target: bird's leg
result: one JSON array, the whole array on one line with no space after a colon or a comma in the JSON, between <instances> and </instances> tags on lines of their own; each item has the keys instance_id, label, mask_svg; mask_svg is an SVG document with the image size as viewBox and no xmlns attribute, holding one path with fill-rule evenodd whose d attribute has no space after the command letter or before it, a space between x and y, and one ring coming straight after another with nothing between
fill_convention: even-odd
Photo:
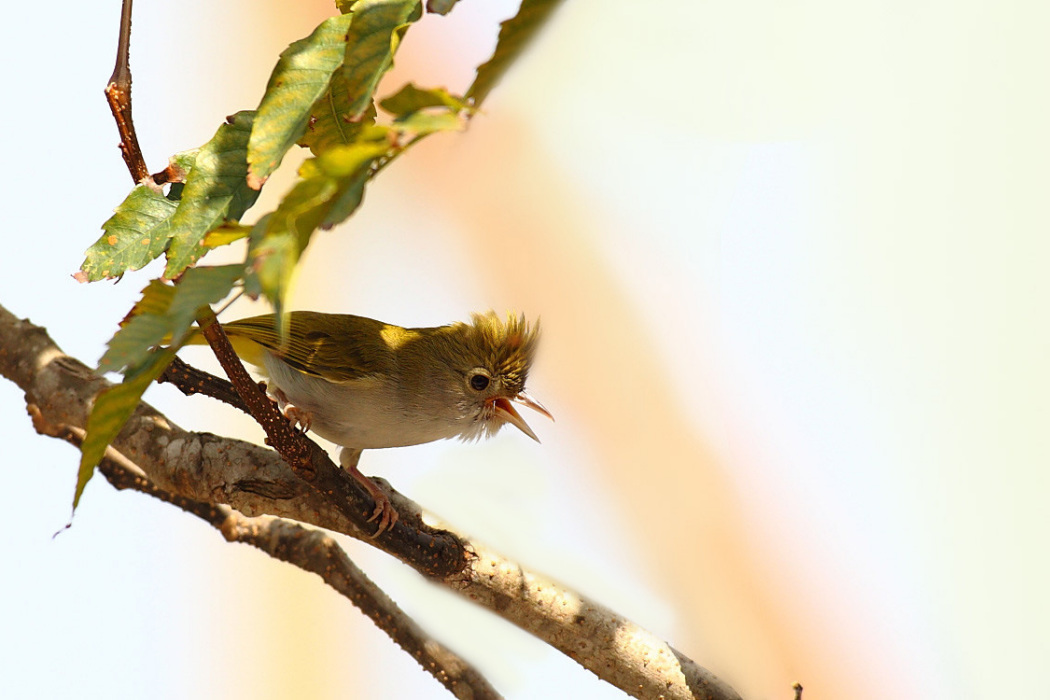
<instances>
[{"instance_id":1,"label":"bird's leg","mask_svg":"<svg viewBox=\"0 0 1050 700\"><path fill-rule=\"evenodd\" d=\"M375 501L376 505L368 523L378 519L378 529L371 537L376 537L394 525L399 518L399 514L393 507L387 495L370 479L358 470L357 466L362 450L343 446L340 453L340 464L347 471L368 491Z\"/></svg>"},{"instance_id":2,"label":"bird's leg","mask_svg":"<svg viewBox=\"0 0 1050 700\"><path fill-rule=\"evenodd\" d=\"M286 394L279 388L273 387L271 392L278 405L279 409L286 418L290 420L293 424L301 427L303 433L307 433L310 428L312 420L312 415L309 411L305 411L300 409L291 403Z\"/></svg>"}]
</instances>

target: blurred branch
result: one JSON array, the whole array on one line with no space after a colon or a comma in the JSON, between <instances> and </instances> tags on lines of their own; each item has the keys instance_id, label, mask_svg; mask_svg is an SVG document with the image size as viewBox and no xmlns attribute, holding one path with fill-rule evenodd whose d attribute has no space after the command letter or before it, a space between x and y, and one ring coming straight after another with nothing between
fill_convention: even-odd
<instances>
[{"instance_id":1,"label":"blurred branch","mask_svg":"<svg viewBox=\"0 0 1050 700\"><path fill-rule=\"evenodd\" d=\"M300 479L274 451L240 441L208 434L183 431L146 403L141 404L111 447L141 471L144 482L178 506L177 498L198 503L203 511L191 511L213 523L222 515L224 536L257 545L270 539L276 554L283 546L319 549L312 565L323 566L346 558L334 542L330 546L306 528L270 518L245 518L219 504L227 504L247 516L270 514L313 524L361 539L389 552L422 573L537 636L610 683L639 698L731 700L740 696L716 677L650 633L601 606L455 534L423 525L419 506L388 487L391 499L402 514L402 520L376 540L367 537L335 501L341 494L325 494ZM34 405L43 424L83 429L94 397L110 384L77 360L62 353L42 328L16 318L0 305L0 373L25 390L27 405Z\"/></svg>"}]
</instances>

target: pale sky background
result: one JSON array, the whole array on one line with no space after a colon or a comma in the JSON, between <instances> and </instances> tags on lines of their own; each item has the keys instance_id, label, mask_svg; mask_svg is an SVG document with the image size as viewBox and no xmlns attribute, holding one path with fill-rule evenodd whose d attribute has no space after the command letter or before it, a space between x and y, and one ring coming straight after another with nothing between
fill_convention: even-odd
<instances>
[{"instance_id":1,"label":"pale sky background","mask_svg":"<svg viewBox=\"0 0 1050 700\"><path fill-rule=\"evenodd\" d=\"M507 431L481 445L449 443L366 453L361 464L457 527L650 628L751 698L787 698L798 679L808 699L1045 697L1040 670L1048 654L1050 393L1047 82L1050 9L1033 2L566 2L547 31L492 96L467 133L436 136L385 172L350 225L315 237L292 306L368 315L404 325L439 325L491 307L542 316L546 335L529 387L558 418L532 421L542 446ZM0 590L0 698L444 698L445 691L318 579L234 544L170 506L92 481L71 529L52 539L68 518L78 456L71 447L33 434L18 390L0 381L5 460L0 472L0 510L10 522ZM8 68L0 216L7 246L0 304L46 327L66 351L92 364L149 276L131 273L119 284L78 285L70 275L130 185L101 90L111 71L120 3L13 4L0 28L0 55ZM160 170L169 154L205 143L227 114L254 107L278 52L333 11L329 4L138 2L132 48L136 118L150 168ZM476 664L509 699L624 697L566 658L359 543L347 543L351 556L429 630ZM408 79L464 90L515 3L464 0L449 18L428 18L410 30L386 93ZM181 426L259 439L260 431L232 412L162 386L146 397ZM298 154L244 219L253 222L287 188ZM243 304L230 317L261 310Z\"/></svg>"}]
</instances>

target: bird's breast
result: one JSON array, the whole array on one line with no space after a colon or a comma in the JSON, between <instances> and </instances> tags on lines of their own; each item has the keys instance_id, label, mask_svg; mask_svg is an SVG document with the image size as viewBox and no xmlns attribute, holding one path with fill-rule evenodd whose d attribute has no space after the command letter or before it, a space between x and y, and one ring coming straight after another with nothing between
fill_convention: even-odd
<instances>
[{"instance_id":1,"label":"bird's breast","mask_svg":"<svg viewBox=\"0 0 1050 700\"><path fill-rule=\"evenodd\" d=\"M457 436L463 431L462 423L403 395L393 379L373 376L337 383L295 370L270 352L265 358L265 369L272 388L280 389L291 404L310 415L310 429L319 436L340 446L367 449L413 445Z\"/></svg>"}]
</instances>

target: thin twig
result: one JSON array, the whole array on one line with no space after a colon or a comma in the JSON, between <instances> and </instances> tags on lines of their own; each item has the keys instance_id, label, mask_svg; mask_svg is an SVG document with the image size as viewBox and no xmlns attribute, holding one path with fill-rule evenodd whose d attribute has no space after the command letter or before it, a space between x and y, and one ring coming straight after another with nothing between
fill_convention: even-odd
<instances>
[{"instance_id":1,"label":"thin twig","mask_svg":"<svg viewBox=\"0 0 1050 700\"><path fill-rule=\"evenodd\" d=\"M230 382L215 376L186 363L176 356L157 380L157 383L171 383L186 396L200 394L217 399L247 413L248 409Z\"/></svg>"},{"instance_id":2,"label":"thin twig","mask_svg":"<svg viewBox=\"0 0 1050 700\"><path fill-rule=\"evenodd\" d=\"M129 55L132 11L133 0L123 0L122 6L118 44L115 66L104 92L111 111L116 122L121 141L119 145L123 158L136 185L147 178L149 174L139 143L132 118L131 94L132 84Z\"/></svg>"}]
</instances>

